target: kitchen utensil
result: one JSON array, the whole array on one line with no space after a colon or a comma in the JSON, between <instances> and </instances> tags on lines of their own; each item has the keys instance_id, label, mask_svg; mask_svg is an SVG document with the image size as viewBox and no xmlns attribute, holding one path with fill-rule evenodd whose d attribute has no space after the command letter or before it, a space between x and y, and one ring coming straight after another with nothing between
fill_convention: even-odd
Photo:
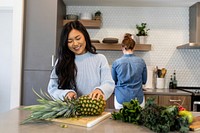
<instances>
[{"instance_id":1,"label":"kitchen utensil","mask_svg":"<svg viewBox=\"0 0 200 133\"><path fill-rule=\"evenodd\" d=\"M161 70L162 69L157 69L157 74L159 79L160 78L162 73Z\"/></svg>"},{"instance_id":2,"label":"kitchen utensil","mask_svg":"<svg viewBox=\"0 0 200 133\"><path fill-rule=\"evenodd\" d=\"M111 113L109 112L104 112L99 116L83 116L79 118L60 118L52 119L51 121L64 123L74 125L86 127L91 127L97 124L107 118L111 116Z\"/></svg>"},{"instance_id":3,"label":"kitchen utensil","mask_svg":"<svg viewBox=\"0 0 200 133\"><path fill-rule=\"evenodd\" d=\"M162 67L161 72L160 78L164 78L166 74L167 71L164 67L163 69Z\"/></svg>"},{"instance_id":4,"label":"kitchen utensil","mask_svg":"<svg viewBox=\"0 0 200 133\"><path fill-rule=\"evenodd\" d=\"M165 87L165 78L157 78L156 84L156 88L159 89L164 89Z\"/></svg>"}]
</instances>

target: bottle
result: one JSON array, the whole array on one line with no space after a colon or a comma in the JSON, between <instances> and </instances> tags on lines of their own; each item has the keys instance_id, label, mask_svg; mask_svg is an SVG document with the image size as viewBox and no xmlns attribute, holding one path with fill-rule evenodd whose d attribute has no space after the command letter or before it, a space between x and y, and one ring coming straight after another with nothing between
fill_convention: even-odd
<instances>
[{"instance_id":1,"label":"bottle","mask_svg":"<svg viewBox=\"0 0 200 133\"><path fill-rule=\"evenodd\" d=\"M176 72L176 70L174 70L173 77L174 75L173 80L173 89L176 89L177 87Z\"/></svg>"},{"instance_id":2,"label":"bottle","mask_svg":"<svg viewBox=\"0 0 200 133\"><path fill-rule=\"evenodd\" d=\"M173 89L173 79L171 74L169 85L169 89Z\"/></svg>"}]
</instances>

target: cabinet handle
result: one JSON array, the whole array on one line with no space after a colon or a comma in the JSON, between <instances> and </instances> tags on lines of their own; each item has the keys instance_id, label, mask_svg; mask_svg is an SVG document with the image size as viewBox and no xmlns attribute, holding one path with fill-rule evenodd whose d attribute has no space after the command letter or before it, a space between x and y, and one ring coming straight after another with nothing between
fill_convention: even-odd
<instances>
[{"instance_id":1,"label":"cabinet handle","mask_svg":"<svg viewBox=\"0 0 200 133\"><path fill-rule=\"evenodd\" d=\"M52 64L51 63L52 67L54 67L55 61L55 57L56 56L52 55L52 62L51 60Z\"/></svg>"},{"instance_id":2,"label":"cabinet handle","mask_svg":"<svg viewBox=\"0 0 200 133\"><path fill-rule=\"evenodd\" d=\"M181 100L179 99L177 100L169 99L169 102L181 102Z\"/></svg>"}]
</instances>

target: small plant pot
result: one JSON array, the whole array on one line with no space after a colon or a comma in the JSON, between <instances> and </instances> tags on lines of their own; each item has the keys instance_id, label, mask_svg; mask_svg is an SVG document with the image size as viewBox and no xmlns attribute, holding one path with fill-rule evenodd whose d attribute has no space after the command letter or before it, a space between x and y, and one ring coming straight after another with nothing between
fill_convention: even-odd
<instances>
[{"instance_id":1,"label":"small plant pot","mask_svg":"<svg viewBox=\"0 0 200 133\"><path fill-rule=\"evenodd\" d=\"M101 20L103 18L100 16L95 16L94 19L97 20Z\"/></svg>"},{"instance_id":2,"label":"small plant pot","mask_svg":"<svg viewBox=\"0 0 200 133\"><path fill-rule=\"evenodd\" d=\"M147 36L138 36L139 45L140 44L146 44L147 42Z\"/></svg>"}]
</instances>

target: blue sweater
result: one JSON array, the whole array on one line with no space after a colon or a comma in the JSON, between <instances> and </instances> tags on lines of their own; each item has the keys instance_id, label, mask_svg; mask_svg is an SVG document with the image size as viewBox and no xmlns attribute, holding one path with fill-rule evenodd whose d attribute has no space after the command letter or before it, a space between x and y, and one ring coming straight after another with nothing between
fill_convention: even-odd
<instances>
[{"instance_id":1,"label":"blue sweater","mask_svg":"<svg viewBox=\"0 0 200 133\"><path fill-rule=\"evenodd\" d=\"M76 55L75 59L75 63L77 67L77 76L76 80L77 86L77 96L86 95L90 93L95 89L97 88L101 89L105 96L105 99L108 99L110 97L114 90L114 82L111 75L111 71L107 60L105 56L101 54L93 54L88 52L82 55ZM73 90L68 90L70 89L62 90L58 89L58 77L55 72L55 67L52 71L50 78L50 80L48 86L48 91L51 96L57 99L63 99L64 96L70 91L75 91Z\"/></svg>"},{"instance_id":2,"label":"blue sweater","mask_svg":"<svg viewBox=\"0 0 200 133\"><path fill-rule=\"evenodd\" d=\"M138 98L137 99L139 100L140 104L142 103L144 94L142 89L142 85L146 83L147 79L147 70L146 65L143 59L132 54L124 54L122 57L113 62L112 67L112 76L115 82L115 95L118 103L122 104L124 102L128 102L132 99Z\"/></svg>"}]
</instances>

